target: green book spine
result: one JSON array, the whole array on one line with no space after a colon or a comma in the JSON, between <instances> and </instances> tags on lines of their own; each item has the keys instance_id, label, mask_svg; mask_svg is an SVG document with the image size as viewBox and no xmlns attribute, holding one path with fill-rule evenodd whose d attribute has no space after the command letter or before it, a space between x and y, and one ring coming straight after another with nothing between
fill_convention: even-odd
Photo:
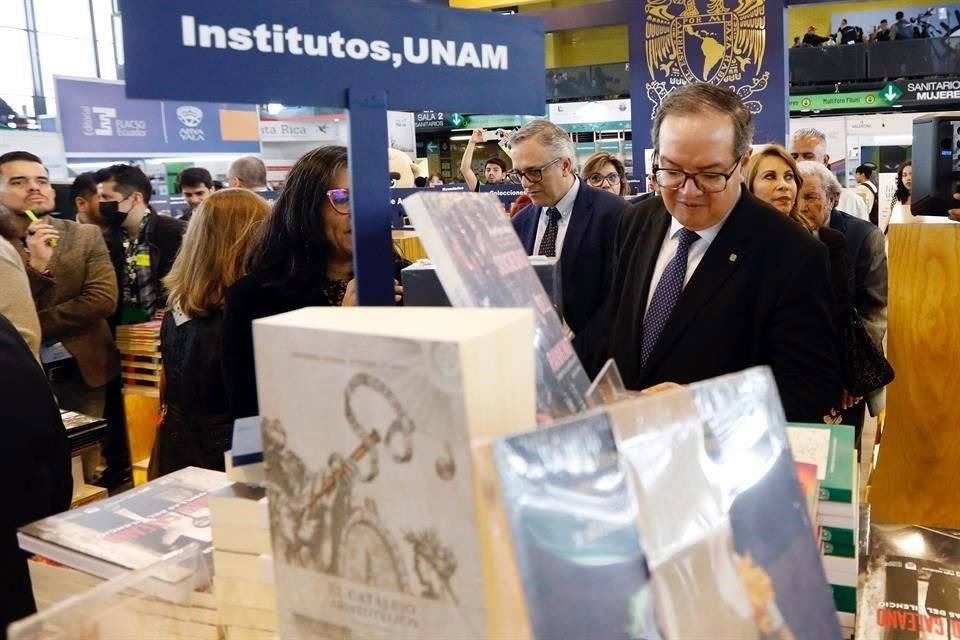
<instances>
[{"instance_id":1,"label":"green book spine","mask_svg":"<svg viewBox=\"0 0 960 640\"><path fill-rule=\"evenodd\" d=\"M850 529L840 528L825 526L821 526L821 538L823 542L835 545L850 546L855 546L856 542L854 538L855 536L854 531Z\"/></svg>"},{"instance_id":2,"label":"green book spine","mask_svg":"<svg viewBox=\"0 0 960 640\"><path fill-rule=\"evenodd\" d=\"M846 545L824 542L823 547L823 554L836 557L855 558L856 556L856 548L851 545Z\"/></svg>"},{"instance_id":3,"label":"green book spine","mask_svg":"<svg viewBox=\"0 0 960 640\"><path fill-rule=\"evenodd\" d=\"M838 612L856 613L857 587L830 585L833 592L834 599Z\"/></svg>"},{"instance_id":4,"label":"green book spine","mask_svg":"<svg viewBox=\"0 0 960 640\"><path fill-rule=\"evenodd\" d=\"M818 471L818 477L820 481L819 498L821 502L852 503L855 456L854 449L854 428L844 425L808 424L788 424L787 428L796 461L816 464L824 469ZM803 434L807 430L815 430L825 432L830 436L822 439L822 447L815 446L816 442L811 439L811 434Z\"/></svg>"}]
</instances>

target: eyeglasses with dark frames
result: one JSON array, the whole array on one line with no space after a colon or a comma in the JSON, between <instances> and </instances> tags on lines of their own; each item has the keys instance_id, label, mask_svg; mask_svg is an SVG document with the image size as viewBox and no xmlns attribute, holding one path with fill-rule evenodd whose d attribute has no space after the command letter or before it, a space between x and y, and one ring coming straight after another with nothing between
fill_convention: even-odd
<instances>
[{"instance_id":1,"label":"eyeglasses with dark frames","mask_svg":"<svg viewBox=\"0 0 960 640\"><path fill-rule=\"evenodd\" d=\"M742 155L734 163L730 171L726 173L710 172L689 173L681 170L665 169L657 166L653 166L653 173L656 183L662 188L674 190L679 190L684 187L688 179L692 179L699 190L704 193L718 193L723 191L734 173L742 158Z\"/></svg>"},{"instance_id":2,"label":"eyeglasses with dark frames","mask_svg":"<svg viewBox=\"0 0 960 640\"><path fill-rule=\"evenodd\" d=\"M331 189L326 192L326 196L333 209L340 215L346 215L350 214L350 188L341 188L339 189Z\"/></svg>"},{"instance_id":3,"label":"eyeglasses with dark frames","mask_svg":"<svg viewBox=\"0 0 960 640\"><path fill-rule=\"evenodd\" d=\"M595 187L600 187L605 181L611 186L619 184L621 179L619 173L613 172L605 175L598 173L592 174L586 178L587 183Z\"/></svg>"},{"instance_id":4,"label":"eyeglasses with dark frames","mask_svg":"<svg viewBox=\"0 0 960 640\"><path fill-rule=\"evenodd\" d=\"M555 159L539 167L530 169L523 171L515 169L508 172L505 175L508 181L515 184L520 184L524 178L531 183L538 183L542 181L544 170L561 161L563 158L555 158Z\"/></svg>"}]
</instances>

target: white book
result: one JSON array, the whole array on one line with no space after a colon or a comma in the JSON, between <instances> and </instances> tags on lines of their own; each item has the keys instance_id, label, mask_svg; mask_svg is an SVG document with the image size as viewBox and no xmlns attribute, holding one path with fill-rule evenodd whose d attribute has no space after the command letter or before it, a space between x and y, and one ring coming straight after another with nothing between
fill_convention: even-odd
<instances>
[{"instance_id":1,"label":"white book","mask_svg":"<svg viewBox=\"0 0 960 640\"><path fill-rule=\"evenodd\" d=\"M487 637L484 577L478 541L470 437L498 437L536 425L532 311L528 309L482 309L365 307L305 309L254 322L254 339L273 545L273 558L280 615L280 634L285 640L321 638L410 639L455 637L464 640Z\"/></svg>"},{"instance_id":2,"label":"white book","mask_svg":"<svg viewBox=\"0 0 960 640\"><path fill-rule=\"evenodd\" d=\"M214 524L211 528L214 549L239 553L252 554L271 553L271 538L269 529L246 529L227 526L221 527Z\"/></svg>"},{"instance_id":3,"label":"white book","mask_svg":"<svg viewBox=\"0 0 960 640\"><path fill-rule=\"evenodd\" d=\"M252 582L263 582L261 564L259 556L255 554L240 553L215 549L213 553L214 573L216 577L227 577Z\"/></svg>"},{"instance_id":4,"label":"white book","mask_svg":"<svg viewBox=\"0 0 960 640\"><path fill-rule=\"evenodd\" d=\"M269 520L266 493L264 487L235 482L228 486L208 494L208 501L213 527L230 527L242 529L269 529Z\"/></svg>"},{"instance_id":5,"label":"white book","mask_svg":"<svg viewBox=\"0 0 960 640\"><path fill-rule=\"evenodd\" d=\"M242 628L249 628L272 632L278 631L277 612L256 608L242 607L229 604L222 604L219 608L221 625Z\"/></svg>"},{"instance_id":6,"label":"white book","mask_svg":"<svg viewBox=\"0 0 960 640\"><path fill-rule=\"evenodd\" d=\"M258 629L238 627L234 626L225 626L224 633L225 640L278 640L278 636L272 631L266 631Z\"/></svg>"},{"instance_id":7,"label":"white book","mask_svg":"<svg viewBox=\"0 0 960 640\"><path fill-rule=\"evenodd\" d=\"M243 607L258 608L275 612L277 599L273 585L214 576L214 590L219 604L230 604Z\"/></svg>"}]
</instances>

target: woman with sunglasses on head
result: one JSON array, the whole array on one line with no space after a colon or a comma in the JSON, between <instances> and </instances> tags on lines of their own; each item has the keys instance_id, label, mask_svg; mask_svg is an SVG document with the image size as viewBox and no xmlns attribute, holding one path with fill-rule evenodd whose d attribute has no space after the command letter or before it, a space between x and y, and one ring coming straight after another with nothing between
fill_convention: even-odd
<instances>
[{"instance_id":1,"label":"woman with sunglasses on head","mask_svg":"<svg viewBox=\"0 0 960 640\"><path fill-rule=\"evenodd\" d=\"M623 163L615 156L606 152L597 152L589 157L582 167L581 176L591 186L605 190L619 196L627 196L629 189Z\"/></svg>"},{"instance_id":2,"label":"woman with sunglasses on head","mask_svg":"<svg viewBox=\"0 0 960 640\"><path fill-rule=\"evenodd\" d=\"M830 213L839 194L839 184L825 167L809 161L804 161L802 170L786 149L779 145L770 144L751 155L745 178L746 187L754 196L795 221L826 245L829 252L831 281L834 297L834 320L838 335L849 314L855 313L852 292L853 278L847 266L847 249L844 235L828 226ZM832 421L855 405L854 399L844 392L844 396L824 419ZM802 177L805 170L808 178Z\"/></svg>"},{"instance_id":3,"label":"woman with sunglasses on head","mask_svg":"<svg viewBox=\"0 0 960 640\"><path fill-rule=\"evenodd\" d=\"M356 285L354 278L349 179L346 147L328 146L312 150L299 159L288 174L284 189L274 206L248 256L249 273L229 288L227 295L222 348L225 381L233 417L238 418L258 415L252 332L252 320L309 306L353 306L357 304ZM394 261L396 279L407 262L395 254ZM396 285L396 301L400 302L402 290Z\"/></svg>"}]
</instances>

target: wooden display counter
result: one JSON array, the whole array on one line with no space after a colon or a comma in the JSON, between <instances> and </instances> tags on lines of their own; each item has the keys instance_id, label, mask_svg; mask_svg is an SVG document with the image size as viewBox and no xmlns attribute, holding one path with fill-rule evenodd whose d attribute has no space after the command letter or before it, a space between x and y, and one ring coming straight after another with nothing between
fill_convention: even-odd
<instances>
[{"instance_id":1,"label":"wooden display counter","mask_svg":"<svg viewBox=\"0 0 960 640\"><path fill-rule=\"evenodd\" d=\"M941 224L893 224L889 231L889 303L888 354L897 377L888 388L887 417L870 492L873 520L879 522L909 523L960 529L960 475L957 471L960 454L960 224L945 222Z\"/></svg>"},{"instance_id":2,"label":"wooden display counter","mask_svg":"<svg viewBox=\"0 0 960 640\"><path fill-rule=\"evenodd\" d=\"M411 262L416 262L417 260L427 258L427 256L416 231L404 229L394 229L392 232L393 243L402 257Z\"/></svg>"}]
</instances>

